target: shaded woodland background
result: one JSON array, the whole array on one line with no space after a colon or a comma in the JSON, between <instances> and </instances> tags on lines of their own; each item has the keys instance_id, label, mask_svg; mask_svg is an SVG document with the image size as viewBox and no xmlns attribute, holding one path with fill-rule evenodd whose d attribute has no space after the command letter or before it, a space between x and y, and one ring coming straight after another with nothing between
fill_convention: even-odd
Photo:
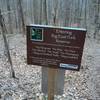
<instances>
[{"instance_id":1,"label":"shaded woodland background","mask_svg":"<svg viewBox=\"0 0 100 100\"><path fill-rule=\"evenodd\" d=\"M25 29L26 25L35 23L36 24L46 24L53 25L73 27L77 27L86 28L87 30L87 35L90 37L97 38L99 37L100 39L100 0L0 0L0 5L1 13L4 18L4 24L5 24L7 29L7 33L21 33L25 34Z\"/></svg>"}]
</instances>

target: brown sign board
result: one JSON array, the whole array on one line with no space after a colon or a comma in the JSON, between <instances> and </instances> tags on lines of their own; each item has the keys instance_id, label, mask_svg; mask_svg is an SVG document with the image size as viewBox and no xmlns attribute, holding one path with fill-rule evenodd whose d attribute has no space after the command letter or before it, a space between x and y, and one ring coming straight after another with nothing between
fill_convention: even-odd
<instances>
[{"instance_id":1,"label":"brown sign board","mask_svg":"<svg viewBox=\"0 0 100 100\"><path fill-rule=\"evenodd\" d=\"M61 27L52 26L44 25L32 25L34 24L27 26L27 63L31 65L37 65L46 67L57 68L65 69L70 70L77 70L77 72L80 68L82 56L83 50L85 39L86 33L86 29L77 28Z\"/></svg>"}]
</instances>

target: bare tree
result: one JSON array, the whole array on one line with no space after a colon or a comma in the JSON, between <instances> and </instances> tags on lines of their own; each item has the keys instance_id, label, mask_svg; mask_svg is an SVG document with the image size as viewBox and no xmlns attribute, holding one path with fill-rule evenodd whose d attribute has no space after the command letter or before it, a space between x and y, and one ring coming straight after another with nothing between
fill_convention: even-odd
<instances>
[{"instance_id":1,"label":"bare tree","mask_svg":"<svg viewBox=\"0 0 100 100\"><path fill-rule=\"evenodd\" d=\"M14 14L14 18L16 20L14 20L16 32L18 29L18 21L16 7L17 9L16 0L13 0L13 6Z\"/></svg>"},{"instance_id":2,"label":"bare tree","mask_svg":"<svg viewBox=\"0 0 100 100\"><path fill-rule=\"evenodd\" d=\"M18 12L19 24L20 22L19 27L21 25L23 32L24 35L25 33L25 24L23 11L22 4L22 0L17 0Z\"/></svg>"},{"instance_id":3,"label":"bare tree","mask_svg":"<svg viewBox=\"0 0 100 100\"><path fill-rule=\"evenodd\" d=\"M42 20L43 12L43 0L40 0L40 13L39 24L42 24Z\"/></svg>"},{"instance_id":4,"label":"bare tree","mask_svg":"<svg viewBox=\"0 0 100 100\"><path fill-rule=\"evenodd\" d=\"M9 28L9 32L12 33L13 33L12 23L11 12L10 4L10 0L6 0L7 4L8 17Z\"/></svg>"},{"instance_id":5,"label":"bare tree","mask_svg":"<svg viewBox=\"0 0 100 100\"><path fill-rule=\"evenodd\" d=\"M96 0L95 2L94 0L95 13L95 17L94 21L95 25L94 38L96 38L96 36L99 32L100 28L100 21L98 20L100 20L99 16L100 10L100 0Z\"/></svg>"},{"instance_id":6,"label":"bare tree","mask_svg":"<svg viewBox=\"0 0 100 100\"><path fill-rule=\"evenodd\" d=\"M85 0L85 8L84 21L84 25L87 30L87 0Z\"/></svg>"},{"instance_id":7,"label":"bare tree","mask_svg":"<svg viewBox=\"0 0 100 100\"><path fill-rule=\"evenodd\" d=\"M83 5L84 1L85 0L82 0L81 5L79 16L80 16L80 22L79 20L80 27L82 27L81 22L83 19L82 14L82 10L84 3Z\"/></svg>"},{"instance_id":8,"label":"bare tree","mask_svg":"<svg viewBox=\"0 0 100 100\"><path fill-rule=\"evenodd\" d=\"M53 3L53 20L52 24L54 24L56 26L58 23L58 12L59 4L59 0L54 0Z\"/></svg>"},{"instance_id":9,"label":"bare tree","mask_svg":"<svg viewBox=\"0 0 100 100\"><path fill-rule=\"evenodd\" d=\"M70 4L70 1L68 0L66 1L65 2L65 8L66 6L65 11L65 20L64 23L65 21L65 26L70 26L72 22L72 9L73 3Z\"/></svg>"},{"instance_id":10,"label":"bare tree","mask_svg":"<svg viewBox=\"0 0 100 100\"><path fill-rule=\"evenodd\" d=\"M10 54L9 47L5 33L7 33L7 31L4 20L3 16L1 14L1 9L0 11L0 24L2 31L2 33L4 41L6 51L8 59L9 62L11 67L10 70L11 77L15 78L15 74L13 66L12 61Z\"/></svg>"},{"instance_id":11,"label":"bare tree","mask_svg":"<svg viewBox=\"0 0 100 100\"><path fill-rule=\"evenodd\" d=\"M44 17L44 22L47 26L48 22L47 11L47 0L44 0L43 3L43 7L44 15L43 19Z\"/></svg>"},{"instance_id":12,"label":"bare tree","mask_svg":"<svg viewBox=\"0 0 100 100\"><path fill-rule=\"evenodd\" d=\"M34 0L33 5L33 10L34 18L34 22L35 24L39 24L39 12L38 9L39 11L38 7L39 9L38 4L38 0Z\"/></svg>"}]
</instances>

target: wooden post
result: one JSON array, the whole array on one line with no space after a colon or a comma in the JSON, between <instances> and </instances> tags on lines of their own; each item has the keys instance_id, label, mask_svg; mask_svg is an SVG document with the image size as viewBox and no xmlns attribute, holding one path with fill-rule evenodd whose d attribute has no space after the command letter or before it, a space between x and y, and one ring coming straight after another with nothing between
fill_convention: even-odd
<instances>
[{"instance_id":1,"label":"wooden post","mask_svg":"<svg viewBox=\"0 0 100 100\"><path fill-rule=\"evenodd\" d=\"M62 95L63 93L64 84L65 70L61 69L56 69L57 71L55 79L55 95ZM45 95L46 94L48 93L48 77L49 73L48 75L49 70L48 67L42 67L42 81L41 79L42 83L42 87L41 85L42 91Z\"/></svg>"},{"instance_id":2,"label":"wooden post","mask_svg":"<svg viewBox=\"0 0 100 100\"><path fill-rule=\"evenodd\" d=\"M57 69L52 68L48 68L48 100L54 100L55 88L55 80L57 72Z\"/></svg>"}]
</instances>

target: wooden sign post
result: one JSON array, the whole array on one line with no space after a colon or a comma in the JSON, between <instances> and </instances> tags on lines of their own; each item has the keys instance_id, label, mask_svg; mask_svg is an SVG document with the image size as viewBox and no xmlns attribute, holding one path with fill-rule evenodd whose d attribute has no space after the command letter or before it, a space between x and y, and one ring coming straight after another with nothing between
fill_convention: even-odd
<instances>
[{"instance_id":1,"label":"wooden sign post","mask_svg":"<svg viewBox=\"0 0 100 100\"><path fill-rule=\"evenodd\" d=\"M31 26L27 26L27 63L31 65L37 65L41 66L48 67L48 100L54 100L54 94L56 89L54 88L56 87L55 83L56 77L58 72L57 69L63 69L70 70L79 71L81 63L82 56L84 43L85 42L86 30L84 29L76 28L62 27L58 27L43 25L29 25Z\"/></svg>"},{"instance_id":2,"label":"wooden sign post","mask_svg":"<svg viewBox=\"0 0 100 100\"><path fill-rule=\"evenodd\" d=\"M57 69L52 68L48 68L48 100L54 100L55 88L55 81L57 70Z\"/></svg>"},{"instance_id":3,"label":"wooden sign post","mask_svg":"<svg viewBox=\"0 0 100 100\"><path fill-rule=\"evenodd\" d=\"M62 95L63 93L64 85L65 71L66 70L61 69L57 69L57 72L55 78L55 95ZM41 87L43 93L46 94L48 93L48 87L49 73L48 75L49 70L48 72L49 68L48 67L46 68L47 67L42 67L42 74Z\"/></svg>"}]
</instances>

